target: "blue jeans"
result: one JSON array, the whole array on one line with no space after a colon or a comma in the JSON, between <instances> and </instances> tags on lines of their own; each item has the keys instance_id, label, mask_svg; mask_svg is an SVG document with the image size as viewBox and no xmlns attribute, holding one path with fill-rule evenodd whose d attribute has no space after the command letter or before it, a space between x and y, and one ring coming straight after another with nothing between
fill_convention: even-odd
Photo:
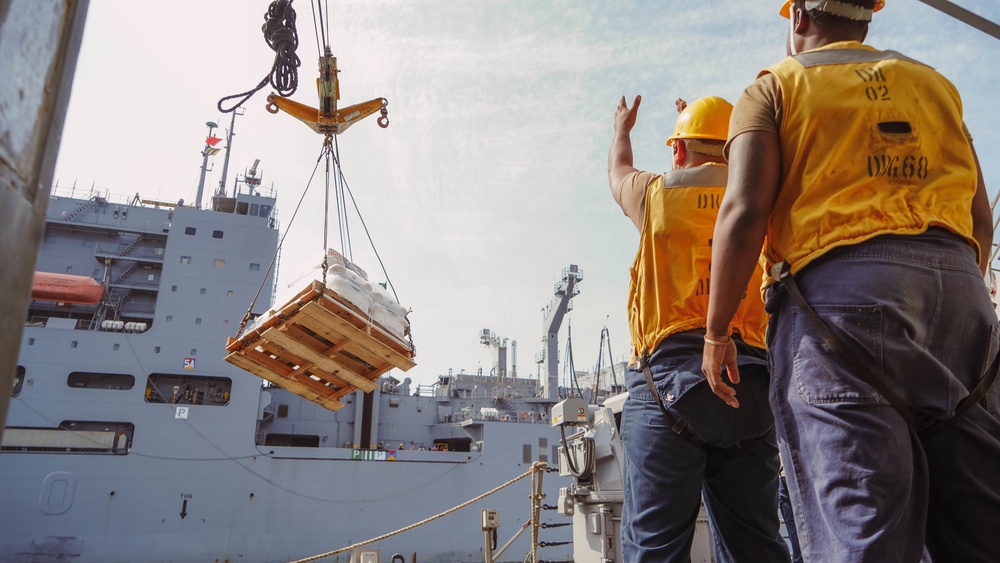
<instances>
[{"instance_id":1,"label":"blue jeans","mask_svg":"<svg viewBox=\"0 0 1000 563\"><path fill-rule=\"evenodd\" d=\"M741 357L741 383L736 387L741 409L732 409L713 394L701 372L701 336L697 334L689 346L683 344L685 334L662 344L650 359L650 368L658 391L674 417L686 419L690 431L706 443L700 445L687 436L675 433L659 408L640 371L631 368L626 375L629 396L623 408L621 435L625 453L623 485L622 550L625 563L690 562L690 550L703 494L715 540L716 561L789 562L787 548L780 537L777 513L778 464L776 443L771 427L774 421L767 400L768 375L762 359ZM761 437L741 445L740 441Z\"/></svg>"},{"instance_id":2,"label":"blue jeans","mask_svg":"<svg viewBox=\"0 0 1000 563\"><path fill-rule=\"evenodd\" d=\"M778 504L781 517L786 529L790 551L791 563L803 563L799 546L792 509L785 476L783 474L779 480Z\"/></svg>"},{"instance_id":3,"label":"blue jeans","mask_svg":"<svg viewBox=\"0 0 1000 563\"><path fill-rule=\"evenodd\" d=\"M1000 429L997 386L971 411L930 432L916 432L878 393L829 350L795 302L780 286L768 289L769 343L772 379L771 400L800 545L805 561L842 562L918 562L925 546L935 561L994 562L1000 558ZM962 240L937 228L918 236L885 236L833 250L794 277L805 299L842 340L858 353L908 405L920 430L953 413L957 403L977 384L998 348L997 319L972 249Z\"/></svg>"}]
</instances>

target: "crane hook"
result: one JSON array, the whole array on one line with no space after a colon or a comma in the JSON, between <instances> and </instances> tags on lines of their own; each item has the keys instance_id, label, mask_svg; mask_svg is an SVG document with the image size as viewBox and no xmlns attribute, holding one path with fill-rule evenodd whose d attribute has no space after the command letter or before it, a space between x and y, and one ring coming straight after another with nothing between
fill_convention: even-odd
<instances>
[{"instance_id":1,"label":"crane hook","mask_svg":"<svg viewBox=\"0 0 1000 563\"><path fill-rule=\"evenodd\" d=\"M388 116L387 114L387 110L384 106L381 110L381 116L377 120L378 125L382 128L387 128L389 124Z\"/></svg>"},{"instance_id":2,"label":"crane hook","mask_svg":"<svg viewBox=\"0 0 1000 563\"><path fill-rule=\"evenodd\" d=\"M278 114L279 108L275 103L276 95L273 93L267 96L267 103L265 107L266 111L272 114Z\"/></svg>"}]
</instances>

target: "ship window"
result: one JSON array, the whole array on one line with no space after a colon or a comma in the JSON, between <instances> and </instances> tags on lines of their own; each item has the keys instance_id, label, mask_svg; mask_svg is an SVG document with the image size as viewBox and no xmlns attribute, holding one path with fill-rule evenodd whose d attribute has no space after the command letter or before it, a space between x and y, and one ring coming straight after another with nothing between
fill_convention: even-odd
<instances>
[{"instance_id":1,"label":"ship window","mask_svg":"<svg viewBox=\"0 0 1000 563\"><path fill-rule=\"evenodd\" d=\"M190 226L185 228L185 234L188 235L195 235L196 233L196 228L194 227L190 227Z\"/></svg>"},{"instance_id":2,"label":"ship window","mask_svg":"<svg viewBox=\"0 0 1000 563\"><path fill-rule=\"evenodd\" d=\"M33 345L35 340L33 337L28 339L28 345Z\"/></svg>"},{"instance_id":3,"label":"ship window","mask_svg":"<svg viewBox=\"0 0 1000 563\"><path fill-rule=\"evenodd\" d=\"M154 346L154 353L158 354L159 352L160 354L160 346Z\"/></svg>"},{"instance_id":4,"label":"ship window","mask_svg":"<svg viewBox=\"0 0 1000 563\"><path fill-rule=\"evenodd\" d=\"M219 230L214 230L212 236L217 239L222 239L224 235L223 231Z\"/></svg>"},{"instance_id":5,"label":"ship window","mask_svg":"<svg viewBox=\"0 0 1000 563\"><path fill-rule=\"evenodd\" d=\"M171 287L171 291L174 292L178 291L177 290L177 285L172 285Z\"/></svg>"},{"instance_id":6,"label":"ship window","mask_svg":"<svg viewBox=\"0 0 1000 563\"><path fill-rule=\"evenodd\" d=\"M53 235L46 234L44 238L44 243L51 244L51 243L55 243L56 239L57 238Z\"/></svg>"},{"instance_id":7,"label":"ship window","mask_svg":"<svg viewBox=\"0 0 1000 563\"><path fill-rule=\"evenodd\" d=\"M66 269L66 273L69 274L73 272L73 267L71 266L67 266Z\"/></svg>"},{"instance_id":8,"label":"ship window","mask_svg":"<svg viewBox=\"0 0 1000 563\"><path fill-rule=\"evenodd\" d=\"M14 376L13 385L11 396L16 397L20 394L25 376L26 371L23 366L17 366L16 371Z\"/></svg>"},{"instance_id":9,"label":"ship window","mask_svg":"<svg viewBox=\"0 0 1000 563\"><path fill-rule=\"evenodd\" d=\"M155 274L148 274L147 279L150 283L151 282L155 281Z\"/></svg>"},{"instance_id":10,"label":"ship window","mask_svg":"<svg viewBox=\"0 0 1000 563\"><path fill-rule=\"evenodd\" d=\"M99 274L99 270L98 268L94 268L92 272L92 278L98 279Z\"/></svg>"},{"instance_id":11,"label":"ship window","mask_svg":"<svg viewBox=\"0 0 1000 563\"><path fill-rule=\"evenodd\" d=\"M201 376L193 375L179 375L156 373L148 377L145 393L145 399L147 403L187 404L193 405L226 406L229 402L232 386L232 379L224 377Z\"/></svg>"},{"instance_id":12,"label":"ship window","mask_svg":"<svg viewBox=\"0 0 1000 563\"><path fill-rule=\"evenodd\" d=\"M123 390L133 389L135 381L134 376L126 374L111 374L84 372L73 372L68 375L67 386L77 388L102 389Z\"/></svg>"},{"instance_id":13,"label":"ship window","mask_svg":"<svg viewBox=\"0 0 1000 563\"><path fill-rule=\"evenodd\" d=\"M172 315L167 315L165 319L166 322L172 322Z\"/></svg>"},{"instance_id":14,"label":"ship window","mask_svg":"<svg viewBox=\"0 0 1000 563\"><path fill-rule=\"evenodd\" d=\"M532 448L530 444L522 444L522 463L529 464L533 462L532 455Z\"/></svg>"},{"instance_id":15,"label":"ship window","mask_svg":"<svg viewBox=\"0 0 1000 563\"><path fill-rule=\"evenodd\" d=\"M268 434L265 438L265 446L292 447L319 447L320 440L318 435L299 435L274 433Z\"/></svg>"},{"instance_id":16,"label":"ship window","mask_svg":"<svg viewBox=\"0 0 1000 563\"><path fill-rule=\"evenodd\" d=\"M251 271L259 271L260 269L260 264L258 263L251 263L249 267L250 272Z\"/></svg>"},{"instance_id":17,"label":"ship window","mask_svg":"<svg viewBox=\"0 0 1000 563\"><path fill-rule=\"evenodd\" d=\"M192 348L190 352L191 357L192 356L196 356L197 352L197 349L193 348Z\"/></svg>"},{"instance_id":18,"label":"ship window","mask_svg":"<svg viewBox=\"0 0 1000 563\"><path fill-rule=\"evenodd\" d=\"M258 214L259 205L255 203L251 204L250 203L249 214L251 216L257 216Z\"/></svg>"},{"instance_id":19,"label":"ship window","mask_svg":"<svg viewBox=\"0 0 1000 563\"><path fill-rule=\"evenodd\" d=\"M71 342L71 348L77 348L78 344L78 341L74 341L76 340L72 341Z\"/></svg>"},{"instance_id":20,"label":"ship window","mask_svg":"<svg viewBox=\"0 0 1000 563\"><path fill-rule=\"evenodd\" d=\"M287 418L288 414L289 406L286 404L279 404L277 410L277 418Z\"/></svg>"},{"instance_id":21,"label":"ship window","mask_svg":"<svg viewBox=\"0 0 1000 563\"><path fill-rule=\"evenodd\" d=\"M93 247L94 245L94 240L88 239L82 239L82 243L81 246L84 247Z\"/></svg>"},{"instance_id":22,"label":"ship window","mask_svg":"<svg viewBox=\"0 0 1000 563\"><path fill-rule=\"evenodd\" d=\"M223 268L225 264L225 260L223 259L215 259L214 264L216 268Z\"/></svg>"},{"instance_id":23,"label":"ship window","mask_svg":"<svg viewBox=\"0 0 1000 563\"><path fill-rule=\"evenodd\" d=\"M180 263L183 264L190 264L191 262L191 256L181 256L180 259Z\"/></svg>"},{"instance_id":24,"label":"ship window","mask_svg":"<svg viewBox=\"0 0 1000 563\"><path fill-rule=\"evenodd\" d=\"M272 207L273 206L261 204L260 207L260 216L262 217L266 217L270 214Z\"/></svg>"},{"instance_id":25,"label":"ship window","mask_svg":"<svg viewBox=\"0 0 1000 563\"><path fill-rule=\"evenodd\" d=\"M165 251L164 247L159 247L154 249L154 255L157 256L163 256Z\"/></svg>"},{"instance_id":26,"label":"ship window","mask_svg":"<svg viewBox=\"0 0 1000 563\"><path fill-rule=\"evenodd\" d=\"M119 343L115 343L114 345L113 343L113 351L117 351L120 349L120 345Z\"/></svg>"},{"instance_id":27,"label":"ship window","mask_svg":"<svg viewBox=\"0 0 1000 563\"><path fill-rule=\"evenodd\" d=\"M58 428L19 427L8 427L5 431L2 449L4 453L37 452L42 451L57 454L108 454L125 455L129 453L134 433L134 424L125 422L79 421L61 421Z\"/></svg>"},{"instance_id":28,"label":"ship window","mask_svg":"<svg viewBox=\"0 0 1000 563\"><path fill-rule=\"evenodd\" d=\"M200 318L196 318L195 320L195 324L198 325L200 325L202 321L202 319Z\"/></svg>"},{"instance_id":29,"label":"ship window","mask_svg":"<svg viewBox=\"0 0 1000 563\"><path fill-rule=\"evenodd\" d=\"M204 295L205 293L206 295L206 288L200 288L200 294Z\"/></svg>"},{"instance_id":30,"label":"ship window","mask_svg":"<svg viewBox=\"0 0 1000 563\"><path fill-rule=\"evenodd\" d=\"M230 291L227 291L227 297L233 297L234 293L232 290L228 290Z\"/></svg>"}]
</instances>

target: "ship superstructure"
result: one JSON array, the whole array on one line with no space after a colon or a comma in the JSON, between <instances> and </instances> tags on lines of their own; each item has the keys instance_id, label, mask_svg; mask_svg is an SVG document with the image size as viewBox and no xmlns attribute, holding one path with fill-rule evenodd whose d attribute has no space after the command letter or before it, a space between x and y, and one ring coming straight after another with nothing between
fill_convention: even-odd
<instances>
[{"instance_id":1,"label":"ship superstructure","mask_svg":"<svg viewBox=\"0 0 1000 563\"><path fill-rule=\"evenodd\" d=\"M553 401L545 396L544 382L499 370L488 374L442 374L434 384L418 386L392 371L378 379L375 391L349 393L334 413L225 362L225 346L261 286L265 288L250 314L254 317L268 310L274 274L270 267L278 240L274 193L246 186L229 197L218 193L207 209L156 201L58 189L52 194L37 271L84 277L105 286L100 302L85 304L33 299L24 331L0 464L0 559L7 561L288 561L343 547L398 529L451 508L527 471L536 460L555 464L558 435L546 422ZM386 557L399 553L408 561L463 562L484 560L479 511L487 507L499 510L501 538L513 535L530 517L528 483L503 490L459 512L373 545ZM569 528L542 529L543 560L571 560ZM522 561L531 540L526 533L507 550L504 561ZM549 473L544 489L553 504L564 479ZM553 509L541 514L545 524L565 522Z\"/></svg>"}]
</instances>

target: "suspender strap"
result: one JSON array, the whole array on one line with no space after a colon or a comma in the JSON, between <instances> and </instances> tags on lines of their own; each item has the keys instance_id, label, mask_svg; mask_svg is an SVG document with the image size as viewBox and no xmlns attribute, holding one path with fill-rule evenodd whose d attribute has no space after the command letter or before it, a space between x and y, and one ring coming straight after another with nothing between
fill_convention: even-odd
<instances>
[{"instance_id":1,"label":"suspender strap","mask_svg":"<svg viewBox=\"0 0 1000 563\"><path fill-rule=\"evenodd\" d=\"M832 352L850 365L851 369L863 380L883 396L899 413L911 428L918 431L915 417L903 400L882 380L870 365L866 363L841 340L818 315L803 297L790 273L790 267L787 262L782 262L772 267L772 277L782 284L805 314ZM939 419L921 432L929 432L938 428L943 424L964 413L982 398L995 380L1000 367L1000 352L999 350L992 363L974 389L957 404L955 413L947 419ZM779 275L774 275L776 269Z\"/></svg>"},{"instance_id":2,"label":"suspender strap","mask_svg":"<svg viewBox=\"0 0 1000 563\"><path fill-rule=\"evenodd\" d=\"M964 398L957 404L955 412L953 416L947 419L941 419L934 422L924 432L931 432L937 429L941 426L964 413L980 401L993 384L1000 369L1000 349L995 356L985 375L980 380L972 392Z\"/></svg>"},{"instance_id":3,"label":"suspender strap","mask_svg":"<svg viewBox=\"0 0 1000 563\"><path fill-rule=\"evenodd\" d=\"M671 430L677 434L686 437L698 446L704 448L706 446L703 440L688 429L688 423L682 418L675 417L667 410L655 385L649 366L649 358L646 354L638 357L638 366L642 371L648 387L653 395L663 415L671 426ZM745 438L733 446L738 449L748 448L772 435L775 429L774 423L762 435Z\"/></svg>"},{"instance_id":4,"label":"suspender strap","mask_svg":"<svg viewBox=\"0 0 1000 563\"><path fill-rule=\"evenodd\" d=\"M671 430L677 434L686 436L697 444L703 446L703 441L688 430L686 421L673 416L666 408L658 391L655 386L654 381L649 366L649 359L648 355L643 355L638 358L638 366L642 371L648 387L655 398L658 406L666 419L671 426Z\"/></svg>"}]
</instances>

